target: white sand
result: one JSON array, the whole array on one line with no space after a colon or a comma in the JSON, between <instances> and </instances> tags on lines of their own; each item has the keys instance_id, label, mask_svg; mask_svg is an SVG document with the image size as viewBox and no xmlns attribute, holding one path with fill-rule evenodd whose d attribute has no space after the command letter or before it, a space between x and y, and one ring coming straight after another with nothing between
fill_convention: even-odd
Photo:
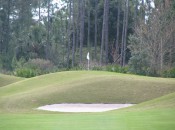
<instances>
[{"instance_id":1,"label":"white sand","mask_svg":"<svg viewBox=\"0 0 175 130\"><path fill-rule=\"evenodd\" d=\"M104 112L112 110L114 110L127 107L134 105L132 104L82 104L78 103L80 104L58 104L48 105L37 108L39 110L55 111L56 112Z\"/></svg>"}]
</instances>

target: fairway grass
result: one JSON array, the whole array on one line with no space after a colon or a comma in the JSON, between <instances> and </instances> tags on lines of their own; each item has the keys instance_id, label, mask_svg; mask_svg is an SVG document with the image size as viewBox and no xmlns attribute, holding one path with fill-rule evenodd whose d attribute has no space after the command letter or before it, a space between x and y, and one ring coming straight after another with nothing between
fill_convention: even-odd
<instances>
[{"instance_id":1,"label":"fairway grass","mask_svg":"<svg viewBox=\"0 0 175 130\"><path fill-rule=\"evenodd\" d=\"M78 72L63 72L45 75L17 82L0 88L0 130L72 130L171 130L175 129L175 79L154 78L124 74L119 74L107 72L94 72L80 71ZM128 108L101 113L63 113L42 111L36 110L37 107L52 104L56 104L59 103L133 103L139 104Z\"/></svg>"},{"instance_id":2,"label":"fairway grass","mask_svg":"<svg viewBox=\"0 0 175 130\"><path fill-rule=\"evenodd\" d=\"M0 119L0 129L5 130L59 130L57 129L66 130L121 130L173 130L175 127L175 102L172 102L172 100L175 101L175 93L173 93L168 95L134 106L130 108L126 108L122 110L113 111L101 113L83 113L73 114L67 113L37 114L1 114ZM148 105L153 106L154 103L155 107L147 107ZM171 107L165 105L167 104L171 104ZM160 108L157 106L161 106ZM166 99L166 104L165 102ZM145 108L146 105L146 109Z\"/></svg>"},{"instance_id":3,"label":"fairway grass","mask_svg":"<svg viewBox=\"0 0 175 130\"><path fill-rule=\"evenodd\" d=\"M100 113L101 114L93 113L87 113L89 114L84 113L72 114L67 113L39 114L2 114L0 117L0 129L5 130L60 130L58 129L65 130L173 130L175 127L175 122L174 124L175 118L175 109L157 109L141 110L145 108L140 107L140 110L137 109L130 110L129 108L122 110L108 112Z\"/></svg>"}]
</instances>

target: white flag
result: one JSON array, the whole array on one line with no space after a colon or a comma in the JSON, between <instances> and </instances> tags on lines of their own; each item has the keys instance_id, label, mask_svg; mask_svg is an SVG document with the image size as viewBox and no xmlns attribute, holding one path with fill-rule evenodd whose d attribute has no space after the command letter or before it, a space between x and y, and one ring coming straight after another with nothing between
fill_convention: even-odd
<instances>
[{"instance_id":1,"label":"white flag","mask_svg":"<svg viewBox=\"0 0 175 130\"><path fill-rule=\"evenodd\" d=\"M87 56L87 60L90 60L89 53L88 51Z\"/></svg>"}]
</instances>

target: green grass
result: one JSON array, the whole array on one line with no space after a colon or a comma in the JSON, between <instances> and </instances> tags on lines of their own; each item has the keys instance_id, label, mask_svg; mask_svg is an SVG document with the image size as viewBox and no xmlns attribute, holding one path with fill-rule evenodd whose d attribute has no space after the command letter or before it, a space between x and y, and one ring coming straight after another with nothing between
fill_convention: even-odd
<instances>
[{"instance_id":1,"label":"green grass","mask_svg":"<svg viewBox=\"0 0 175 130\"><path fill-rule=\"evenodd\" d=\"M175 127L175 117L170 114L175 114L175 111L167 111L169 112L161 111L148 111L146 112L138 112L126 113L128 112L113 113L91 114L54 114L30 115L26 114L20 115L3 115L0 117L1 121L0 124L4 125L0 125L0 129L5 130L173 130Z\"/></svg>"},{"instance_id":2,"label":"green grass","mask_svg":"<svg viewBox=\"0 0 175 130\"><path fill-rule=\"evenodd\" d=\"M150 100L173 92L175 91L175 79L163 79L157 78L143 77L132 75L119 74L107 72L93 72L81 71L79 72L63 72L45 75L25 80L0 88L0 112L9 112L7 111L14 112L34 112L33 108L36 108L43 105L57 103L133 103L135 104Z\"/></svg>"},{"instance_id":3,"label":"green grass","mask_svg":"<svg viewBox=\"0 0 175 130\"><path fill-rule=\"evenodd\" d=\"M141 76L103 72L93 72L82 71L78 72L64 72L40 76L11 84L0 88L0 130L65 130L171 130L175 129L175 79L154 78ZM139 103L139 104L129 108L102 113L80 113L76 114L68 113L60 113L41 111L33 109L39 106L55 103L62 103L64 102L100 103Z\"/></svg>"},{"instance_id":4,"label":"green grass","mask_svg":"<svg viewBox=\"0 0 175 130\"><path fill-rule=\"evenodd\" d=\"M18 77L12 76L1 74L0 75L0 87L2 87L9 84L22 80L24 78L20 78Z\"/></svg>"},{"instance_id":5,"label":"green grass","mask_svg":"<svg viewBox=\"0 0 175 130\"><path fill-rule=\"evenodd\" d=\"M175 93L169 95L143 103L137 106L137 105L133 107L119 110L102 113L96 113L90 114L82 113L76 114L64 113L42 114L1 114L0 119L0 129L5 130L21 130L19 129L28 130L78 130L133 130L173 130L175 127L175 99ZM155 107L147 107L148 105L152 106L154 103ZM165 105L170 104L171 107ZM161 106L160 108L157 106ZM166 99L166 104L165 102ZM146 110L145 108L146 105Z\"/></svg>"}]
</instances>

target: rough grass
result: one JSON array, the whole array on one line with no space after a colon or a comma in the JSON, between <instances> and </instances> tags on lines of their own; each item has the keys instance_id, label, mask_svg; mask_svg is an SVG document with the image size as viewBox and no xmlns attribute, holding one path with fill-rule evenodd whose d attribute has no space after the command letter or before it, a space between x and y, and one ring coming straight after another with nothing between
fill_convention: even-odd
<instances>
[{"instance_id":1,"label":"rough grass","mask_svg":"<svg viewBox=\"0 0 175 130\"><path fill-rule=\"evenodd\" d=\"M7 85L21 80L25 78L21 78L13 76L12 76L1 74L0 75L0 87L6 86Z\"/></svg>"},{"instance_id":2,"label":"rough grass","mask_svg":"<svg viewBox=\"0 0 175 130\"><path fill-rule=\"evenodd\" d=\"M154 78L119 74L104 72L85 72L65 72L46 75L22 81L0 88L0 130L59 130L130 130L171 130L175 129L175 84L175 80L173 79ZM129 108L101 113L78 113L74 114L68 113L60 113L40 111L32 110L38 106L55 103L59 103L62 102L78 102L93 103L97 102L114 103L123 103L128 102L135 103L139 103L139 104Z\"/></svg>"}]
</instances>

